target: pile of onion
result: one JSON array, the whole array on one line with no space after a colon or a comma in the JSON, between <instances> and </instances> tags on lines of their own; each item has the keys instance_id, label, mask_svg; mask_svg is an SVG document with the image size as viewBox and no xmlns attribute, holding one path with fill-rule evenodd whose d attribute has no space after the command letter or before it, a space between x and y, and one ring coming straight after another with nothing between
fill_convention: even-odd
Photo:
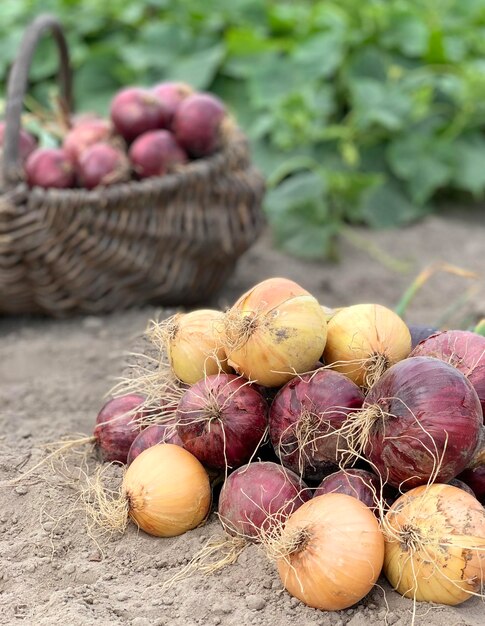
<instances>
[{"instance_id":1,"label":"pile of onion","mask_svg":"<svg viewBox=\"0 0 485 626\"><path fill-rule=\"evenodd\" d=\"M418 487L401 496L391 507L382 523L386 541L385 551L384 573L393 587L401 594L416 601L422 601L453 605L459 604L474 595L482 595L485 582L485 510L475 498L457 487L437 483L432 485Z\"/></svg>"},{"instance_id":2,"label":"pile of onion","mask_svg":"<svg viewBox=\"0 0 485 626\"><path fill-rule=\"evenodd\" d=\"M365 398L359 387L344 375L334 371L321 368L314 373L293 378L276 395L271 405L269 420L270 438L274 448L283 465L291 469L299 475L309 479L320 480L327 474L335 469L343 458L342 453L346 448L345 439L338 434L349 413L361 407Z\"/></svg>"},{"instance_id":3,"label":"pile of onion","mask_svg":"<svg viewBox=\"0 0 485 626\"><path fill-rule=\"evenodd\" d=\"M455 477L467 467L473 457L480 440L482 421L482 410L476 391L464 375L451 365L430 357L410 357L392 366L368 392L362 410L351 414L343 427L350 450L365 456L382 479L394 487L407 489L433 481L446 482Z\"/></svg>"},{"instance_id":4,"label":"pile of onion","mask_svg":"<svg viewBox=\"0 0 485 626\"><path fill-rule=\"evenodd\" d=\"M324 354L325 363L340 372L346 375L358 385L368 387L372 386L389 367L408 356L411 351L411 335L409 329L402 319L390 309L378 304L359 304L341 309L332 316L328 323L328 334Z\"/></svg>"},{"instance_id":5,"label":"pile of onion","mask_svg":"<svg viewBox=\"0 0 485 626\"><path fill-rule=\"evenodd\" d=\"M384 539L377 520L371 510L356 498L341 493L331 493L315 497L298 508L288 519L279 533L267 538L265 545L269 555L275 559L282 583L289 592L309 606L329 611L345 609L360 601L372 588L381 573L384 556Z\"/></svg>"},{"instance_id":6,"label":"pile of onion","mask_svg":"<svg viewBox=\"0 0 485 626\"><path fill-rule=\"evenodd\" d=\"M474 387L477 393L484 411L485 411L485 337L471 331L461 330L448 330L433 334L419 343L412 352L412 356L427 356L437 358L455 367L465 375Z\"/></svg>"},{"instance_id":7,"label":"pile of onion","mask_svg":"<svg viewBox=\"0 0 485 626\"><path fill-rule=\"evenodd\" d=\"M134 459L146 449L160 443L169 443L183 447L183 444L176 430L176 421L172 420L161 424L152 424L140 432L133 441L129 449L127 457L126 464L130 465Z\"/></svg>"},{"instance_id":8,"label":"pile of onion","mask_svg":"<svg viewBox=\"0 0 485 626\"><path fill-rule=\"evenodd\" d=\"M235 375L223 373L209 376L188 388L180 400L177 411L177 432L185 448L197 457L201 462L214 469L236 468L247 462L254 453L261 442L267 430L267 403L259 392L244 379Z\"/></svg>"},{"instance_id":9,"label":"pile of onion","mask_svg":"<svg viewBox=\"0 0 485 626\"><path fill-rule=\"evenodd\" d=\"M315 490L314 497L330 493L342 493L356 498L368 507L378 513L379 509L378 503L381 496L382 486L378 477L374 474L366 470L350 468L351 469L340 470L325 477Z\"/></svg>"},{"instance_id":10,"label":"pile of onion","mask_svg":"<svg viewBox=\"0 0 485 626\"><path fill-rule=\"evenodd\" d=\"M320 304L311 294L294 282L283 278L271 278L260 283L241 296L225 316L224 322L223 343L228 359L228 364L246 378L268 387L278 387L290 380L293 376L313 370L324 350L327 333L327 326L325 314Z\"/></svg>"}]
</instances>

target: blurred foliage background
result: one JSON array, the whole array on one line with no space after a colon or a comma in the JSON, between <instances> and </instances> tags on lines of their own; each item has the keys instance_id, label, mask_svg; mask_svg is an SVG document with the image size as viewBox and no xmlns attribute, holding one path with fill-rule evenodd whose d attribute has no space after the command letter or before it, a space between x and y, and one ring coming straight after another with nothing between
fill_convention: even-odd
<instances>
[{"instance_id":1,"label":"blurred foliage background","mask_svg":"<svg viewBox=\"0 0 485 626\"><path fill-rule=\"evenodd\" d=\"M230 0L150 0L136 2L124 0L2 0L0 27L0 70L3 95L7 73L26 25L35 15L47 11L57 15L65 26L75 72L76 110L95 110L106 115L113 91L126 84L148 85L168 79L187 81L198 89L213 91L226 101L251 140L254 159L267 176L270 188L265 206L276 241L288 251L303 257L334 256L335 238L345 224L358 223L378 228L405 224L437 208L441 195L460 194L466 199L482 199L485 180L485 0ZM48 37L41 44L31 73L33 98L45 104L55 84L57 54Z\"/></svg>"}]
</instances>

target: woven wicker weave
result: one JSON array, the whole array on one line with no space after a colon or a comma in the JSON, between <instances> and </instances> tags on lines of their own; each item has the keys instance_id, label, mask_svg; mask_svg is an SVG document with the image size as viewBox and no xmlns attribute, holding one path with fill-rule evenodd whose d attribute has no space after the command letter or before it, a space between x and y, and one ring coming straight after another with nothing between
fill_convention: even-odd
<instances>
[{"instance_id":1,"label":"woven wicker weave","mask_svg":"<svg viewBox=\"0 0 485 626\"><path fill-rule=\"evenodd\" d=\"M100 313L148 302L183 305L204 301L219 289L233 270L237 259L258 237L264 222L261 209L264 183L259 173L251 166L246 139L236 127L228 131L221 150L211 157L191 162L179 173L100 188L90 191L78 189L65 190L30 188L23 182L18 156L18 137L23 98L27 87L29 66L39 38L47 30L53 34L59 48L61 65L60 78L66 108L70 109L70 75L67 49L59 22L51 16L41 16L27 29L20 52L9 77L3 159L3 183L0 192L0 312L18 313L37 312L58 316L74 312Z\"/></svg>"}]
</instances>

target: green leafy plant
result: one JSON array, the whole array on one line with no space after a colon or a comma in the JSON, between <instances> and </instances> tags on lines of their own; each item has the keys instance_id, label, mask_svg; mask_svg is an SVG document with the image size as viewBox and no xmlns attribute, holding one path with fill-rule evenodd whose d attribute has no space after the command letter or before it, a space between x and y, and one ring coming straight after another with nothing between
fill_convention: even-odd
<instances>
[{"instance_id":1,"label":"green leafy plant","mask_svg":"<svg viewBox=\"0 0 485 626\"><path fill-rule=\"evenodd\" d=\"M39 12L49 11L59 16L68 34L74 69L77 109L105 112L113 91L125 84L146 84L174 78L191 82L196 88L214 91L224 98L251 139L254 159L270 181L265 207L277 242L292 254L310 257L336 255L335 241L345 223L361 223L376 228L406 224L437 208L437 197L443 192L463 193L472 198L482 198L485 187L485 9L483 0L332 0L234 0L229 3L222 0L149 0L135 4L114 0L106 4L94 0L3 0L0 27L0 74L5 78L26 24ZM31 96L45 102L55 83L56 51L47 39L33 63Z\"/></svg>"}]
</instances>

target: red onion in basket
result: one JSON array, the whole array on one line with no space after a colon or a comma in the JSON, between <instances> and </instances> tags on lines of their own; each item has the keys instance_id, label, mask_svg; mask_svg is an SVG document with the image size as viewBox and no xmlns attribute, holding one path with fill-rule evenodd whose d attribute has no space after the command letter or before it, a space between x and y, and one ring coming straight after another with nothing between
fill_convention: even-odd
<instances>
[{"instance_id":1,"label":"red onion in basket","mask_svg":"<svg viewBox=\"0 0 485 626\"><path fill-rule=\"evenodd\" d=\"M340 429L349 413L360 408L365 398L359 387L346 376L333 370L321 369L313 373L293 378L277 393L271 405L269 422L271 442L283 465L307 479L321 480L329 471L333 471L341 459L338 449L346 447L344 438L331 433Z\"/></svg>"},{"instance_id":2,"label":"red onion in basket","mask_svg":"<svg viewBox=\"0 0 485 626\"><path fill-rule=\"evenodd\" d=\"M146 449L160 443L169 443L183 447L183 444L176 430L176 421L175 420L162 424L154 424L141 431L136 437L130 447L127 458L127 465L130 465L133 460L142 452Z\"/></svg>"},{"instance_id":3,"label":"red onion in basket","mask_svg":"<svg viewBox=\"0 0 485 626\"><path fill-rule=\"evenodd\" d=\"M155 176L161 176L169 172L175 171L181 165L187 162L187 156L183 149L177 144L173 135L169 131L163 130L156 130L144 133L137 138L130 147L129 154L134 170L140 178L145 178Z\"/></svg>"},{"instance_id":4,"label":"red onion in basket","mask_svg":"<svg viewBox=\"0 0 485 626\"><path fill-rule=\"evenodd\" d=\"M268 531L273 525L282 523L295 510L312 497L310 490L296 474L275 463L269 462L258 462L244 465L230 475L226 480L222 488L219 498L218 512L222 524L227 532L232 535L239 535L248 538L258 538L261 530Z\"/></svg>"},{"instance_id":5,"label":"red onion in basket","mask_svg":"<svg viewBox=\"0 0 485 626\"><path fill-rule=\"evenodd\" d=\"M481 403L483 412L485 413L485 337L471 331L461 330L448 330L433 334L419 343L410 356L422 356L435 357L452 365L464 374L475 388Z\"/></svg>"},{"instance_id":6,"label":"red onion in basket","mask_svg":"<svg viewBox=\"0 0 485 626\"><path fill-rule=\"evenodd\" d=\"M219 148L222 138L222 124L226 114L225 105L215 95L204 93L196 93L183 100L175 112L173 123L173 130L178 142L186 151L189 155L196 158L210 155Z\"/></svg>"},{"instance_id":7,"label":"red onion in basket","mask_svg":"<svg viewBox=\"0 0 485 626\"><path fill-rule=\"evenodd\" d=\"M98 414L94 431L94 436L104 461L118 461L122 463L126 463L130 447L142 428L138 422L145 414L140 410L145 400L143 396L136 394L127 394L110 400L104 405Z\"/></svg>"},{"instance_id":8,"label":"red onion in basket","mask_svg":"<svg viewBox=\"0 0 485 626\"><path fill-rule=\"evenodd\" d=\"M189 388L181 398L177 411L177 431L186 449L208 466L217 469L238 467L248 461L262 439L267 426L267 405L261 394L248 384L247 380L237 376L228 374L217 374L206 377Z\"/></svg>"},{"instance_id":9,"label":"red onion in basket","mask_svg":"<svg viewBox=\"0 0 485 626\"><path fill-rule=\"evenodd\" d=\"M75 182L74 164L67 153L63 149L53 148L38 148L31 153L28 157L25 164L25 171L27 182L30 186L37 186L45 188L69 188L74 186Z\"/></svg>"},{"instance_id":10,"label":"red onion in basket","mask_svg":"<svg viewBox=\"0 0 485 626\"><path fill-rule=\"evenodd\" d=\"M368 392L362 411L352 415L343 429L352 449L362 452L381 476L383 481L395 487L409 489L432 481L446 483L466 468L473 456L479 442L482 422L482 411L476 391L464 375L451 365L430 357L410 357L393 365Z\"/></svg>"},{"instance_id":11,"label":"red onion in basket","mask_svg":"<svg viewBox=\"0 0 485 626\"><path fill-rule=\"evenodd\" d=\"M107 120L93 117L80 121L68 131L63 140L63 147L70 157L73 162L77 162L79 158L87 148L99 142L108 141L111 137L113 130L111 123Z\"/></svg>"},{"instance_id":12,"label":"red onion in basket","mask_svg":"<svg viewBox=\"0 0 485 626\"><path fill-rule=\"evenodd\" d=\"M326 476L314 492L314 497L329 493L342 493L357 498L367 506L374 510L381 495L381 481L376 475L366 470L358 469L344 469Z\"/></svg>"},{"instance_id":13,"label":"red onion in basket","mask_svg":"<svg viewBox=\"0 0 485 626\"><path fill-rule=\"evenodd\" d=\"M169 112L170 124L176 111L181 102L187 97L193 93L193 89L187 84L182 82L178 82L166 81L168 82L163 82L155 86L151 90L164 105Z\"/></svg>"},{"instance_id":14,"label":"red onion in basket","mask_svg":"<svg viewBox=\"0 0 485 626\"><path fill-rule=\"evenodd\" d=\"M128 159L122 150L107 143L99 142L85 149L78 159L77 170L79 180L79 184L87 189L93 189L99 186L105 186L128 180L130 175L130 167Z\"/></svg>"},{"instance_id":15,"label":"red onion in basket","mask_svg":"<svg viewBox=\"0 0 485 626\"><path fill-rule=\"evenodd\" d=\"M36 149L37 145L37 141L34 136L22 128L20 129L18 147L19 151L19 155L21 162L25 162L28 156ZM0 121L0 147L3 147L4 142L5 128L6 125L4 121Z\"/></svg>"},{"instance_id":16,"label":"red onion in basket","mask_svg":"<svg viewBox=\"0 0 485 626\"><path fill-rule=\"evenodd\" d=\"M152 93L149 90L137 87L127 87L117 92L112 100L110 113L112 121L118 133L129 142L133 141L137 137L146 131L161 128L166 128L170 120L170 115L168 110L164 104Z\"/></svg>"}]
</instances>

